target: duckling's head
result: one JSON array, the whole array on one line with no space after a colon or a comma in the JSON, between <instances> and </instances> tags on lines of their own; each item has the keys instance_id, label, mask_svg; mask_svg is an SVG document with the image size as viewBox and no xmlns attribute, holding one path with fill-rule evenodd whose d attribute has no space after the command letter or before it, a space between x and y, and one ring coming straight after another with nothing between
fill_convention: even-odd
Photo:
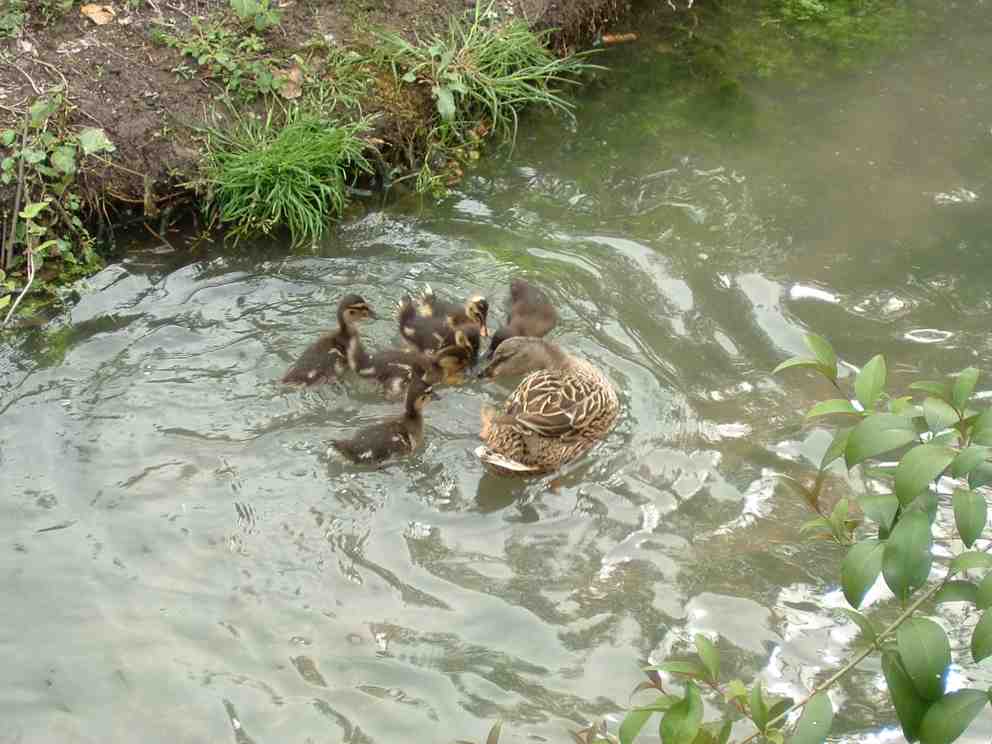
<instances>
[{"instance_id":1,"label":"duckling's head","mask_svg":"<svg viewBox=\"0 0 992 744\"><path fill-rule=\"evenodd\" d=\"M484 337L488 337L489 333L487 322L487 318L489 310L489 305L487 299L481 295L475 295L466 300L465 310L467 317L474 323L478 324L480 328L480 335Z\"/></svg>"},{"instance_id":2,"label":"duckling's head","mask_svg":"<svg viewBox=\"0 0 992 744\"><path fill-rule=\"evenodd\" d=\"M422 412L428 401L440 399L439 397L433 390L433 386L425 382L422 378L415 377L411 381L407 396L407 403L408 411L411 406L418 414Z\"/></svg>"},{"instance_id":3,"label":"duckling's head","mask_svg":"<svg viewBox=\"0 0 992 744\"><path fill-rule=\"evenodd\" d=\"M376 314L364 299L360 296L356 294L349 294L344 297L339 304L338 309L338 318L340 322L348 325L352 325L360 321L377 318Z\"/></svg>"},{"instance_id":4,"label":"duckling's head","mask_svg":"<svg viewBox=\"0 0 992 744\"><path fill-rule=\"evenodd\" d=\"M507 375L520 375L559 365L565 358L564 352L554 344L539 338L529 337L512 337L502 342L494 352L489 362L479 373L480 377L489 378Z\"/></svg>"}]
</instances>

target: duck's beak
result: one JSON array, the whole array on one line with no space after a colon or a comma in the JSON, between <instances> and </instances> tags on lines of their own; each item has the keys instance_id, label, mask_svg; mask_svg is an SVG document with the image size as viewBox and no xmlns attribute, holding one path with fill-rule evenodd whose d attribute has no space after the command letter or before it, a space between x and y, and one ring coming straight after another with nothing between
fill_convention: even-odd
<instances>
[{"instance_id":1,"label":"duck's beak","mask_svg":"<svg viewBox=\"0 0 992 744\"><path fill-rule=\"evenodd\" d=\"M480 337L489 337L490 333L487 324L483 323L480 328Z\"/></svg>"},{"instance_id":2,"label":"duck's beak","mask_svg":"<svg viewBox=\"0 0 992 744\"><path fill-rule=\"evenodd\" d=\"M476 374L476 377L482 379L488 379L492 377L491 370L492 372L492 364L488 364L481 368L480 368Z\"/></svg>"},{"instance_id":3,"label":"duck's beak","mask_svg":"<svg viewBox=\"0 0 992 744\"><path fill-rule=\"evenodd\" d=\"M432 390L429 394L429 398L436 401L441 399L441 396L436 392Z\"/></svg>"}]
</instances>

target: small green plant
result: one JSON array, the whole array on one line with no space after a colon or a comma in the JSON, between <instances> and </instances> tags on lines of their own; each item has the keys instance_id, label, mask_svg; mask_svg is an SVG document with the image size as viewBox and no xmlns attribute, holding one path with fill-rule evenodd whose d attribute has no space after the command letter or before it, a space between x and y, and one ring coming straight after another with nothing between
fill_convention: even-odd
<instances>
[{"instance_id":1,"label":"small green plant","mask_svg":"<svg viewBox=\"0 0 992 744\"><path fill-rule=\"evenodd\" d=\"M94 250L93 240L82 221L83 201L78 191L76 179L81 168L91 159L102 159L102 154L112 152L114 147L102 129L90 127L75 131L66 127L67 105L61 94L39 98L32 104L19 132L12 129L0 130L0 183L14 186L14 201L3 208L4 235L0 236L0 267L4 272L4 287L13 292L10 283L16 275L24 279L21 290L30 285L36 273L46 261L58 261L60 280L70 280L99 268L100 260Z\"/></svg>"},{"instance_id":2,"label":"small green plant","mask_svg":"<svg viewBox=\"0 0 992 744\"><path fill-rule=\"evenodd\" d=\"M0 38L4 38L16 36L26 21L26 15L25 0L5 0L0 5Z\"/></svg>"},{"instance_id":3,"label":"small green plant","mask_svg":"<svg viewBox=\"0 0 992 744\"><path fill-rule=\"evenodd\" d=\"M152 31L154 40L176 49L182 54L192 57L200 67L205 68L209 75L219 79L228 93L244 102L251 101L258 96L277 93L282 85L281 80L276 74L277 66L272 58L263 54L265 42L255 34L237 34L216 23L204 24L194 17L189 34L181 37L166 33L158 29ZM179 69L178 74L182 75L186 72Z\"/></svg>"},{"instance_id":4,"label":"small green plant","mask_svg":"<svg viewBox=\"0 0 992 744\"><path fill-rule=\"evenodd\" d=\"M487 21L492 6L479 3L470 21L457 17L451 21L447 36L436 36L426 43L410 43L397 34L379 33L380 48L378 52L383 61L403 70L402 78L405 82L429 85L442 124L459 134L475 126L481 116L488 119L492 129L511 139L515 138L520 108L530 105L543 106L569 114L573 105L555 91L556 86L575 84L575 75L594 68L580 54L557 59L546 48L547 34L533 33L525 22L517 19L493 25Z\"/></svg>"},{"instance_id":5,"label":"small green plant","mask_svg":"<svg viewBox=\"0 0 992 744\"><path fill-rule=\"evenodd\" d=\"M728 744L735 719L750 719L754 730L739 743L757 741L777 743L822 744L830 732L834 712L827 691L871 654L878 653L890 697L907 742L949 744L961 736L990 702L991 690L971 689L946 690L945 681L954 656L944 628L922 614L942 602L963 602L977 619L970 636L970 656L976 664L992 655L992 543L986 498L978 489L992 482L992 407L978 408L973 395L980 373L972 367L945 381L922 381L911 384L907 395L886 393L887 371L884 357L878 354L854 376L853 391L815 404L806 415L807 421L841 419L811 487L789 479L818 516L805 528L849 547L840 567L840 585L851 608L843 611L861 632L861 649L799 701L767 695L759 680L749 688L740 680L725 681L716 644L704 635L695 636L695 658L669 661L647 669L648 679L636 691L657 690L655 701L629 711L619 730L619 742L630 744L653 716L661 715L659 733L663 744ZM828 512L820 504L825 471L839 460L849 469L859 467L882 488L840 502ZM841 393L836 354L826 339L810 334L806 340L813 357L788 359L775 372L798 368L813 369ZM934 559L932 528L942 505L940 494L952 490L948 511L952 512L958 539L946 558ZM857 610L880 576L901 606L901 612L886 622ZM704 723L703 694L724 708L723 719ZM660 671L683 681L681 694L666 691ZM936 559L945 563L942 579L929 578ZM869 524L850 518L855 502Z\"/></svg>"},{"instance_id":6,"label":"small green plant","mask_svg":"<svg viewBox=\"0 0 992 744\"><path fill-rule=\"evenodd\" d=\"M371 171L363 152L367 144L358 136L370 126L366 119L344 126L320 116L292 109L283 125L277 124L272 110L266 118L244 117L229 131L210 130L207 143L206 183L208 187L207 207L220 223L230 226L230 232L236 238L256 233L266 234L280 225L288 226L294 244L318 238L324 231L331 218L340 214L346 204L346 175L353 170Z\"/></svg>"},{"instance_id":7,"label":"small green plant","mask_svg":"<svg viewBox=\"0 0 992 744\"><path fill-rule=\"evenodd\" d=\"M278 24L281 18L281 12L271 6L273 0L230 0L230 6L242 22L250 22L257 32L263 32L269 28Z\"/></svg>"}]
</instances>

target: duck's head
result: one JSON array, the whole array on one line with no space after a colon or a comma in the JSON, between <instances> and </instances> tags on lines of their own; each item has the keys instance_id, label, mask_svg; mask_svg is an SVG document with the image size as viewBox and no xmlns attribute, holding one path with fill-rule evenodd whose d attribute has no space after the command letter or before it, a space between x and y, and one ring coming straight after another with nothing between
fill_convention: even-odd
<instances>
[{"instance_id":1,"label":"duck's head","mask_svg":"<svg viewBox=\"0 0 992 744\"><path fill-rule=\"evenodd\" d=\"M513 332L507 325L500 328L492 335L489 348L486 354L487 359L492 359L495 352L502 343L513 336Z\"/></svg>"},{"instance_id":2,"label":"duck's head","mask_svg":"<svg viewBox=\"0 0 992 744\"><path fill-rule=\"evenodd\" d=\"M421 378L415 376L411 381L407 396L407 406L412 408L418 413L422 412L424 408L430 400L438 400L439 396L433 391L433 385L427 383Z\"/></svg>"},{"instance_id":3,"label":"duck's head","mask_svg":"<svg viewBox=\"0 0 992 744\"><path fill-rule=\"evenodd\" d=\"M539 338L529 337L511 337L499 344L485 367L480 370L479 377L488 378L512 375L520 375L554 366L562 361L564 354L556 345Z\"/></svg>"},{"instance_id":4,"label":"duck's head","mask_svg":"<svg viewBox=\"0 0 992 744\"><path fill-rule=\"evenodd\" d=\"M360 321L377 318L376 314L365 300L360 296L356 294L349 294L342 299L338 307L338 318L340 322L349 325L353 325Z\"/></svg>"},{"instance_id":5,"label":"duck's head","mask_svg":"<svg viewBox=\"0 0 992 744\"><path fill-rule=\"evenodd\" d=\"M486 298L481 295L474 295L466 301L465 308L465 312L470 321L479 325L480 329L480 335L486 338L489 334L487 320L489 309L489 304Z\"/></svg>"}]
</instances>

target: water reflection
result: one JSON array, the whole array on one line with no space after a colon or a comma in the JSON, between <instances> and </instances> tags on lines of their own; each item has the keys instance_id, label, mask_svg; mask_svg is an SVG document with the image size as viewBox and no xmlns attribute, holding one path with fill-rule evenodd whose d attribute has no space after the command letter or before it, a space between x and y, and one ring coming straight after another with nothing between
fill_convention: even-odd
<instances>
[{"instance_id":1,"label":"water reflection","mask_svg":"<svg viewBox=\"0 0 992 744\"><path fill-rule=\"evenodd\" d=\"M992 111L981 90L989 68L965 63L976 29L957 32L942 48L790 100L753 113L787 120L789 138L684 136L661 143L616 121L651 120L654 93L600 89L584 100L578 129L563 141L559 121L528 120L511 163L486 162L439 206L403 203L348 221L312 255L288 256L281 245L257 245L194 262L143 250L99 275L65 322L21 335L0 356L0 461L7 486L0 501L2 589L17 600L3 632L0 716L23 741L126 741L139 726L148 741L185 739L257 742L312 738L351 742L442 741L482 736L497 716L521 739L561 741L566 729L618 711L640 679L640 663L687 650L697 631L718 637L728 675L762 675L769 689L797 696L847 655L856 641L835 584L839 550L797 535L808 514L776 475L804 475L828 445L824 432L802 430L799 412L826 391L811 377L770 378L770 368L801 349L806 328L822 333L854 364L884 351L895 383L978 364L986 377L992 301L985 206L990 177L978 160ZM394 412L395 405L352 380L303 391L275 383L295 354L332 322L338 297L356 290L386 317L399 294L429 283L451 297L484 288L498 306L517 273L539 283L562 311L555 340L597 361L623 393L624 419L596 454L555 478L520 483L483 474L474 457L480 405L501 401L508 387L475 382L446 391L427 416L427 447L412 458L369 473L326 456L326 439ZM869 663L835 692L842 741L897 741L876 664ZM370 347L396 343L391 321L363 326ZM964 92L946 109L909 104L950 89ZM955 669L955 684L989 684L980 668ZM616 66L652 64L633 46L617 52ZM886 613L892 600L879 586L868 602ZM967 631L948 621L956 647L966 645ZM984 718L976 740L987 740L992 723ZM839 472L831 492L849 487ZM923 141L937 145L917 159Z\"/></svg>"}]
</instances>

